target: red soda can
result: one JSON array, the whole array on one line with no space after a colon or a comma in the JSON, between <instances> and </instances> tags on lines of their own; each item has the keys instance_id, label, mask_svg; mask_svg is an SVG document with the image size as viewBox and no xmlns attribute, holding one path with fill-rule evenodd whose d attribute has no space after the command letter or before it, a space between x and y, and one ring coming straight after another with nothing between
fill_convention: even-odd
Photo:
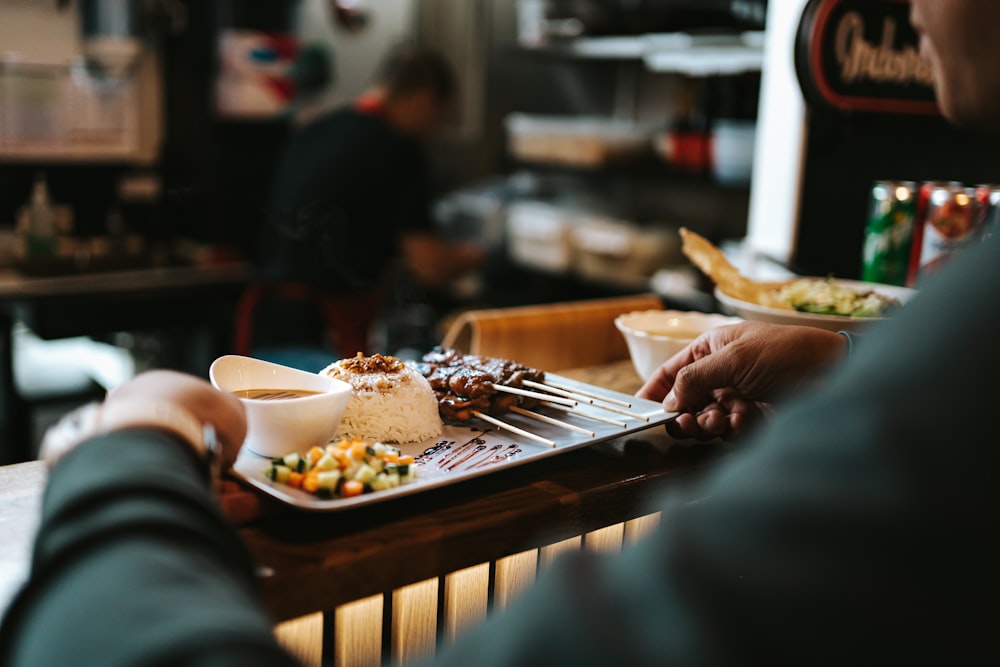
<instances>
[{"instance_id":1,"label":"red soda can","mask_svg":"<svg viewBox=\"0 0 1000 667\"><path fill-rule=\"evenodd\" d=\"M935 271L951 257L961 250L979 239L981 215L976 189L952 184L934 186L931 190L922 227L922 237L919 246L914 246L914 252L918 253L916 274L914 282Z\"/></svg>"},{"instance_id":2,"label":"red soda can","mask_svg":"<svg viewBox=\"0 0 1000 667\"><path fill-rule=\"evenodd\" d=\"M923 181L919 187L918 192L916 211L906 284L911 287L915 285L919 276L920 260L923 238L924 226L926 219L930 197L933 190L940 187L962 187L963 183L956 181Z\"/></svg>"}]
</instances>

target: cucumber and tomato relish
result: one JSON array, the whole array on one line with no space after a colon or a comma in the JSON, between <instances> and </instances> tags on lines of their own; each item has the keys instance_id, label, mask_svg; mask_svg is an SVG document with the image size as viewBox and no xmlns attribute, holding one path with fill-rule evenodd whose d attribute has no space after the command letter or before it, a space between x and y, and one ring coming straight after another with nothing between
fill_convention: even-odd
<instances>
[{"instance_id":1,"label":"cucumber and tomato relish","mask_svg":"<svg viewBox=\"0 0 1000 667\"><path fill-rule=\"evenodd\" d=\"M263 471L268 479L312 494L323 499L353 497L364 493L392 488L411 482L417 476L417 468L412 456L402 455L398 447L378 442L371 443L362 439L342 439L322 447L314 447L303 454L294 452L272 460Z\"/></svg>"}]
</instances>

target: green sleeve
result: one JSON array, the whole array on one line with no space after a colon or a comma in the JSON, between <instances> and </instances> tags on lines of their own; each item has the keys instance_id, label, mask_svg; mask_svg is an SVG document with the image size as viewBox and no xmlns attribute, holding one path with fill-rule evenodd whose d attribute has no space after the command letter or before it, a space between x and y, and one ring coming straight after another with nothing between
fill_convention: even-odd
<instances>
[{"instance_id":1,"label":"green sleeve","mask_svg":"<svg viewBox=\"0 0 1000 667\"><path fill-rule=\"evenodd\" d=\"M966 251L895 317L866 332L865 341L819 391L786 404L769 425L695 485L650 506L662 510L659 530L618 557L579 553L539 576L538 583L524 597L440 656L438 664L489 667L504 665L706 665L997 664L1000 653L995 637L998 620L1000 541L996 536L1000 461L995 419L1000 368L1000 236L990 245Z\"/></svg>"},{"instance_id":2,"label":"green sleeve","mask_svg":"<svg viewBox=\"0 0 1000 667\"><path fill-rule=\"evenodd\" d=\"M292 665L294 661L278 647L258 594L252 559L212 498L204 468L186 448L161 431L133 429L104 436L81 445L52 470L42 506L41 522L35 545L30 580L11 607L0 631L0 663L30 667L45 665Z\"/></svg>"}]
</instances>

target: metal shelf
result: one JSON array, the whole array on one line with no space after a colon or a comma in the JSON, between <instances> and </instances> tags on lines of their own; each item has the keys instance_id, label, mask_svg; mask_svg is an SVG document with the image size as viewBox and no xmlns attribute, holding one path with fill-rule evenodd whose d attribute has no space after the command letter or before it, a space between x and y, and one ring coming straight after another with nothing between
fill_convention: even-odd
<instances>
[{"instance_id":1,"label":"metal shelf","mask_svg":"<svg viewBox=\"0 0 1000 667\"><path fill-rule=\"evenodd\" d=\"M673 73L691 76L711 76L732 75L760 71L763 61L763 32L745 32L741 34L696 35L684 33L653 34L631 37L605 37L583 38L539 46L521 46L522 50L531 53L582 60L641 61L649 71L660 73Z\"/></svg>"}]
</instances>

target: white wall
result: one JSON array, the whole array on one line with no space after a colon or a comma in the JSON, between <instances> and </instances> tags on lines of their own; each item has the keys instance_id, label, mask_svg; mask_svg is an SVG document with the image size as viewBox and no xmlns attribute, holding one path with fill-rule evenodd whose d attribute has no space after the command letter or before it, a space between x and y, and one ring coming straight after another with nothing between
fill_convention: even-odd
<instances>
[{"instance_id":1,"label":"white wall","mask_svg":"<svg viewBox=\"0 0 1000 667\"><path fill-rule=\"evenodd\" d=\"M303 44L316 43L324 45L332 52L334 67L334 83L315 102L317 107L328 108L350 101L371 84L387 50L401 41L413 37L415 26L415 0L370 0L366 3L371 12L368 24L364 29L356 33L346 31L334 24L329 11L329 0L301 0L299 34Z\"/></svg>"},{"instance_id":2,"label":"white wall","mask_svg":"<svg viewBox=\"0 0 1000 667\"><path fill-rule=\"evenodd\" d=\"M769 3L764 65L762 78L746 249L751 253L768 256L783 262L789 261L795 244L805 140L805 106L794 68L794 47L796 31L806 0L783 0Z\"/></svg>"}]
</instances>

